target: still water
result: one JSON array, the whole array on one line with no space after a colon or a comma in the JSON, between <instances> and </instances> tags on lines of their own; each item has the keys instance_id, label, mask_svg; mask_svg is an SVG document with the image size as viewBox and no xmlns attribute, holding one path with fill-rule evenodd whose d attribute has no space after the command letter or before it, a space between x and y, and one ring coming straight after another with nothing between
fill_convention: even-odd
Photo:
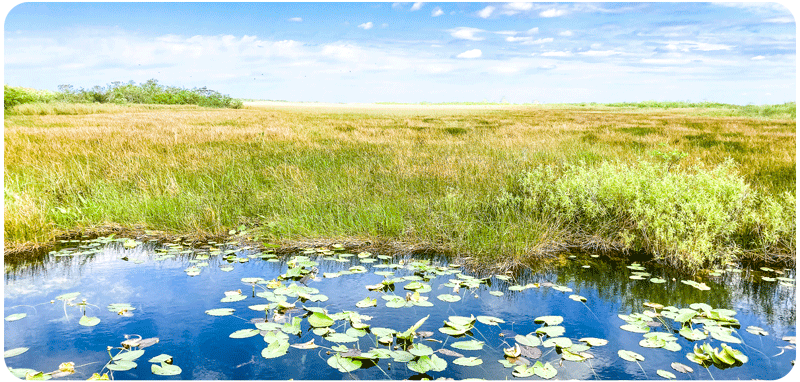
<instances>
[{"instance_id":1,"label":"still water","mask_svg":"<svg viewBox=\"0 0 800 382\"><path fill-rule=\"evenodd\" d=\"M565 256L512 273L495 274L447 263L447 258L357 253L338 248L309 250L280 256L232 242L192 246L102 239L69 243L65 248L22 263L6 261L4 291L4 346L6 365L21 374L58 371L60 363L74 362L75 373L61 373L58 379L87 379L95 373L108 373L116 379L302 379L325 380L348 379L468 378L509 379L519 376L536 379L660 379L664 371L683 379L778 379L790 373L795 355L796 313L794 269L756 270L729 268L711 276L695 277L647 262L638 265L589 254ZM724 342L739 356L732 365L708 360L704 367L686 356L704 344L721 351ZM154 358L163 354L171 356L176 375L156 375L153 365L171 367ZM678 333L682 326L692 327L702 339L690 340ZM120 350L122 341L144 339L143 346ZM658 334L668 341L645 341L645 332ZM684 374L672 366L676 362L693 369ZM633 352L638 356L622 358L621 350ZM7 353L20 347L29 349L17 355ZM315 348L294 347L312 341ZM669 311L691 314L680 318ZM119 362L109 363L112 356L121 356ZM410 343L397 338L410 335ZM666 306L647 307L644 302Z\"/></svg>"}]
</instances>

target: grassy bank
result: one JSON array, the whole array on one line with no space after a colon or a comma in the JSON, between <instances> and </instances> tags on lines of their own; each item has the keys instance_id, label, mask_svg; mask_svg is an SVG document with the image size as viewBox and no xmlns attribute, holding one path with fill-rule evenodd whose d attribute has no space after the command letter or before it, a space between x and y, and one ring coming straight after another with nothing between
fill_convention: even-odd
<instances>
[{"instance_id":1,"label":"grassy bank","mask_svg":"<svg viewBox=\"0 0 800 382\"><path fill-rule=\"evenodd\" d=\"M311 106L304 108L189 109L175 108L66 115L5 115L5 241L13 243L49 241L61 231L116 224L168 231L220 233L243 224L254 225L265 240L351 238L376 241L391 240L447 248L491 262L516 262L569 245L649 251L680 265L708 264L735 256L765 257L794 256L795 120L789 119L702 116L699 110L568 107L514 107L496 110L444 109L332 109ZM686 197L689 190L702 198ZM682 229L667 229L675 224L683 224Z\"/></svg>"}]
</instances>

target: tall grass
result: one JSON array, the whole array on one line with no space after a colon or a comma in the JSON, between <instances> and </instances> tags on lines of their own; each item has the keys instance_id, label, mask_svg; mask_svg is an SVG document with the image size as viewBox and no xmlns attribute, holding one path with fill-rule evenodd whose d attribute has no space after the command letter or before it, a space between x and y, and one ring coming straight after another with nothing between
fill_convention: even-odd
<instances>
[{"instance_id":1,"label":"tall grass","mask_svg":"<svg viewBox=\"0 0 800 382\"><path fill-rule=\"evenodd\" d=\"M519 179L511 190L499 198L499 208L507 213L533 214L538 218L557 217L564 230L581 233L585 237L599 239L607 245L625 250L644 251L677 265L695 268L723 264L742 254L757 251L767 255L778 253L791 253L795 247L795 196L787 191L779 195L764 194L753 190L738 173L730 160L710 169L700 167L676 168L664 163L644 161L633 164L603 162L598 166L587 166L583 163L569 164L560 169L550 166L540 166Z\"/></svg>"},{"instance_id":2,"label":"tall grass","mask_svg":"<svg viewBox=\"0 0 800 382\"><path fill-rule=\"evenodd\" d=\"M266 240L358 239L372 241L396 241L472 255L487 262L522 262L571 244L589 243L589 231L613 246L623 243L610 223L590 229L574 222L578 213L538 214L500 202L505 192L524 199L527 195L521 179L550 165L558 175L573 179L572 187L580 190L581 181L597 170L613 176L609 162L621 167L657 160L654 150L689 154L668 171L675 181L663 187L688 187L677 178L695 176L694 168L713 168L729 159L738 165L726 184L739 184L758 198L752 204L755 215L735 230L733 245L719 240L719 234L708 240L718 248L738 248L724 253L745 256L793 255L794 243L786 240L787 227L795 227L794 216L784 212L795 193L795 121L729 117L705 117L690 113L659 110L628 112L623 109L521 108L490 110L450 109L338 109L311 106L300 108L193 109L177 107L92 114L58 115L5 115L4 239L12 244L49 241L63 231L113 225L179 232L221 233L240 224L250 224ZM689 253L663 240L650 242L634 237L626 248L649 250L678 260ZM627 219L618 218L620 226L636 234ZM707 228L726 233L717 222ZM704 248L701 257L715 250Z\"/></svg>"}]
</instances>

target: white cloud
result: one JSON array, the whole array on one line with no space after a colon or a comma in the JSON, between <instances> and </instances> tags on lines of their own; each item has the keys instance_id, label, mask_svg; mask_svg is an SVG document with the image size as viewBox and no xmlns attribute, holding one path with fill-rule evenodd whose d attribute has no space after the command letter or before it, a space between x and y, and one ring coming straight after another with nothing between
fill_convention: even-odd
<instances>
[{"instance_id":1,"label":"white cloud","mask_svg":"<svg viewBox=\"0 0 800 382\"><path fill-rule=\"evenodd\" d=\"M461 53L456 56L456 57L461 58L478 58L482 56L482 51L479 49L473 49Z\"/></svg>"},{"instance_id":2,"label":"white cloud","mask_svg":"<svg viewBox=\"0 0 800 382\"><path fill-rule=\"evenodd\" d=\"M526 2L512 2L504 5L504 8L511 10L520 11L527 11L531 9L532 9L533 5L532 3Z\"/></svg>"},{"instance_id":3,"label":"white cloud","mask_svg":"<svg viewBox=\"0 0 800 382\"><path fill-rule=\"evenodd\" d=\"M537 44L553 42L555 40L552 38L542 38L532 41L531 40L531 44Z\"/></svg>"},{"instance_id":4,"label":"white cloud","mask_svg":"<svg viewBox=\"0 0 800 382\"><path fill-rule=\"evenodd\" d=\"M752 57L751 60L762 60L766 58L766 57L762 55L757 55L759 56Z\"/></svg>"},{"instance_id":5,"label":"white cloud","mask_svg":"<svg viewBox=\"0 0 800 382\"><path fill-rule=\"evenodd\" d=\"M477 12L477 15L482 18L489 18L496 8L492 6L488 6L481 10L482 11Z\"/></svg>"},{"instance_id":6,"label":"white cloud","mask_svg":"<svg viewBox=\"0 0 800 382\"><path fill-rule=\"evenodd\" d=\"M358 27L364 29L364 30L368 30L372 28L373 27L373 23L372 22L368 22L366 23L365 23L358 25Z\"/></svg>"},{"instance_id":7,"label":"white cloud","mask_svg":"<svg viewBox=\"0 0 800 382\"><path fill-rule=\"evenodd\" d=\"M388 23L382 23L381 26L381 28L385 28L388 27Z\"/></svg>"},{"instance_id":8,"label":"white cloud","mask_svg":"<svg viewBox=\"0 0 800 382\"><path fill-rule=\"evenodd\" d=\"M437 7L432 11L431 16L433 17L437 17L443 15L444 13L440 7Z\"/></svg>"},{"instance_id":9,"label":"white cloud","mask_svg":"<svg viewBox=\"0 0 800 382\"><path fill-rule=\"evenodd\" d=\"M517 35L519 33L516 31L502 30L504 31L497 31L493 33L497 34L511 36Z\"/></svg>"},{"instance_id":10,"label":"white cloud","mask_svg":"<svg viewBox=\"0 0 800 382\"><path fill-rule=\"evenodd\" d=\"M549 57L568 57L572 55L572 53L568 51L549 51L541 54L542 56Z\"/></svg>"},{"instance_id":11,"label":"white cloud","mask_svg":"<svg viewBox=\"0 0 800 382\"><path fill-rule=\"evenodd\" d=\"M301 22L303 21L301 17L294 17L287 20L290 20L288 21L297 22Z\"/></svg>"},{"instance_id":12,"label":"white cloud","mask_svg":"<svg viewBox=\"0 0 800 382\"><path fill-rule=\"evenodd\" d=\"M558 34L561 36L567 36L565 37L573 36L574 34L574 32L567 30L568 31L559 32Z\"/></svg>"},{"instance_id":13,"label":"white cloud","mask_svg":"<svg viewBox=\"0 0 800 382\"><path fill-rule=\"evenodd\" d=\"M535 34L539 32L539 28L538 27L534 27L525 32L528 34Z\"/></svg>"},{"instance_id":14,"label":"white cloud","mask_svg":"<svg viewBox=\"0 0 800 382\"><path fill-rule=\"evenodd\" d=\"M548 18L561 16L567 13L565 10L561 10L553 8L546 10L539 13L539 16L542 17Z\"/></svg>"},{"instance_id":15,"label":"white cloud","mask_svg":"<svg viewBox=\"0 0 800 382\"><path fill-rule=\"evenodd\" d=\"M673 59L669 58L659 59L649 58L645 58L640 61L643 63L649 64L668 65L684 65L689 63L692 61L689 59Z\"/></svg>"},{"instance_id":16,"label":"white cloud","mask_svg":"<svg viewBox=\"0 0 800 382\"><path fill-rule=\"evenodd\" d=\"M475 36L476 33L485 32L485 30L480 29L476 28L466 27L459 27L452 29L448 30L453 37L460 39L475 41L480 41L486 39L484 38Z\"/></svg>"},{"instance_id":17,"label":"white cloud","mask_svg":"<svg viewBox=\"0 0 800 382\"><path fill-rule=\"evenodd\" d=\"M794 23L795 21L793 17L777 17L775 18L766 19L763 21L770 23Z\"/></svg>"},{"instance_id":18,"label":"white cloud","mask_svg":"<svg viewBox=\"0 0 800 382\"><path fill-rule=\"evenodd\" d=\"M590 51L580 52L578 53L585 56L594 57L606 57L608 56L621 54L621 52L610 50L602 50L604 51L596 50L588 50Z\"/></svg>"},{"instance_id":19,"label":"white cloud","mask_svg":"<svg viewBox=\"0 0 800 382\"><path fill-rule=\"evenodd\" d=\"M517 37L513 36L509 36L507 37L506 37L505 41L510 42L518 42L531 41L532 39L533 38L529 36Z\"/></svg>"},{"instance_id":20,"label":"white cloud","mask_svg":"<svg viewBox=\"0 0 800 382\"><path fill-rule=\"evenodd\" d=\"M416 11L422 8L424 4L424 2L415 2L412 6L410 10L412 11Z\"/></svg>"},{"instance_id":21,"label":"white cloud","mask_svg":"<svg viewBox=\"0 0 800 382\"><path fill-rule=\"evenodd\" d=\"M730 50L734 47L730 45L709 43L693 41L669 41L667 45L667 49L674 50L678 50L687 51L692 50L707 51Z\"/></svg>"}]
</instances>

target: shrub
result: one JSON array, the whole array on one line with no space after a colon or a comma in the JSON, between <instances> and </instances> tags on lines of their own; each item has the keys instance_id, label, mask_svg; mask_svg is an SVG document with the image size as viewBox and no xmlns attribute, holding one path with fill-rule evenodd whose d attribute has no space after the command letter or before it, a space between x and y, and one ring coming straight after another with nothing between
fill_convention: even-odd
<instances>
[{"instance_id":1,"label":"shrub","mask_svg":"<svg viewBox=\"0 0 800 382\"><path fill-rule=\"evenodd\" d=\"M759 194L739 175L733 162L729 160L713 169L697 168L668 170L668 164L642 161L634 165L605 162L594 168L583 164L570 164L560 169L550 166L540 166L520 178L499 200L499 206L504 209L558 220L565 228L588 237L601 238L614 246L627 250L645 251L670 263L690 268L709 266L731 260L735 254L752 253L794 252L795 218L794 196L787 193L778 198Z\"/></svg>"}]
</instances>

